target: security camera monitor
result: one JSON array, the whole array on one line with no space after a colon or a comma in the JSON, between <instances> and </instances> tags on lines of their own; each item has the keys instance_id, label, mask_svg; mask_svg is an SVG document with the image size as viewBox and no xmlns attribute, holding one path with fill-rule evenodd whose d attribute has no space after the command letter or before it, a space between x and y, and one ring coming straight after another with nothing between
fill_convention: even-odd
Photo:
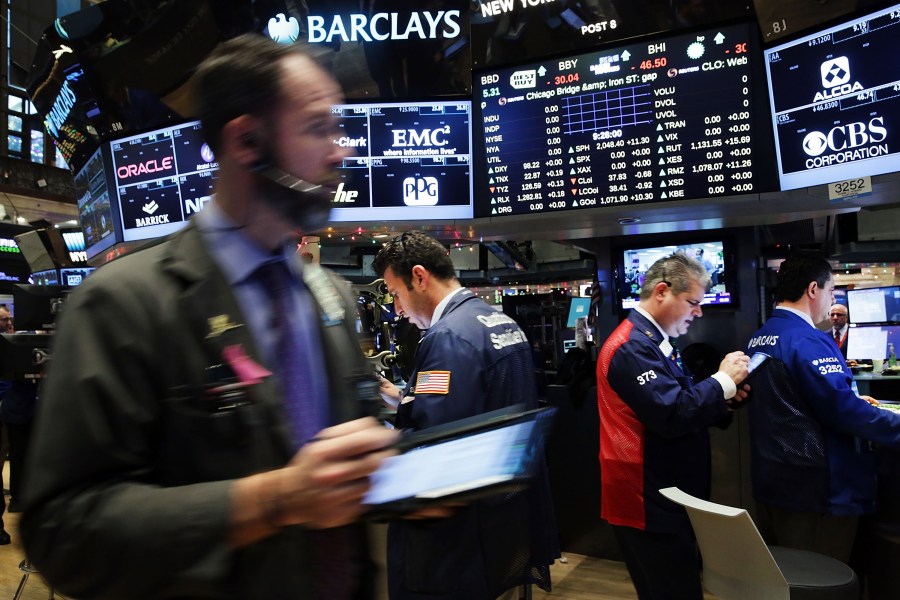
<instances>
[{"instance_id":1,"label":"security camera monitor","mask_svg":"<svg viewBox=\"0 0 900 600\"><path fill-rule=\"evenodd\" d=\"M697 259L705 268L710 277L710 287L704 295L703 305L732 305L735 283L733 268L729 268L730 254L726 242L720 240L678 244L622 250L620 262L617 266L617 284L620 306L623 310L638 307L640 300L640 293L646 273L657 260L680 252Z\"/></svg>"},{"instance_id":2,"label":"security camera monitor","mask_svg":"<svg viewBox=\"0 0 900 600\"><path fill-rule=\"evenodd\" d=\"M471 119L471 100L449 101L356 104L333 106L332 111L341 121L341 131L334 143L353 151L339 169L340 182L333 196L332 221L343 222L413 220L447 220L472 218Z\"/></svg>"},{"instance_id":3,"label":"security camera monitor","mask_svg":"<svg viewBox=\"0 0 900 600\"><path fill-rule=\"evenodd\" d=\"M847 291L849 316L852 323L859 324L892 323L900 323L900 286L886 286L876 288L854 289Z\"/></svg>"},{"instance_id":4,"label":"security camera monitor","mask_svg":"<svg viewBox=\"0 0 900 600\"><path fill-rule=\"evenodd\" d=\"M900 134L900 64L895 58L900 52L900 5L896 5L764 50L776 144L776 152L781 188L785 190L844 181L897 171Z\"/></svg>"}]
</instances>

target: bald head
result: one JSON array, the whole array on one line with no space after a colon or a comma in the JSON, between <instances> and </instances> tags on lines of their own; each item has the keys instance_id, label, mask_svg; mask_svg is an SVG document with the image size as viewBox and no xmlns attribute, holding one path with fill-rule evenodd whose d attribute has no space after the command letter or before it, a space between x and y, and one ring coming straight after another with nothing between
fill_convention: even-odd
<instances>
[{"instance_id":1,"label":"bald head","mask_svg":"<svg viewBox=\"0 0 900 600\"><path fill-rule=\"evenodd\" d=\"M830 309L829 316L833 329L841 329L847 324L849 315L847 307L841 304L834 304Z\"/></svg>"}]
</instances>

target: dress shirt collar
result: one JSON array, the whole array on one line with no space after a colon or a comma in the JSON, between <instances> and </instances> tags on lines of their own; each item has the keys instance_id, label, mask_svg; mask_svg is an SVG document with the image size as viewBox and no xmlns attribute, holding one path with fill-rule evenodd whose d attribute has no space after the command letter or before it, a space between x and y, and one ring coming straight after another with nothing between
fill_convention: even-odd
<instances>
[{"instance_id":1,"label":"dress shirt collar","mask_svg":"<svg viewBox=\"0 0 900 600\"><path fill-rule=\"evenodd\" d=\"M438 304L435 308L431 319L429 327L431 326L439 320L450 301L457 293L459 293L465 289L464 287L459 287L448 293Z\"/></svg>"},{"instance_id":2,"label":"dress shirt collar","mask_svg":"<svg viewBox=\"0 0 900 600\"><path fill-rule=\"evenodd\" d=\"M283 257L293 272L298 266L298 261L290 260L296 251L296 246L291 243L285 245L281 253L274 255L266 249L260 246L245 234L241 228L219 207L214 198L206 207L194 217L198 228L222 270L229 284L233 286L246 280L263 264Z\"/></svg>"},{"instance_id":3,"label":"dress shirt collar","mask_svg":"<svg viewBox=\"0 0 900 600\"><path fill-rule=\"evenodd\" d=\"M815 328L815 324L813 322L811 318L807 313L800 310L784 306L776 306L776 310L782 310L790 312L800 317L805 321L812 327Z\"/></svg>"},{"instance_id":4,"label":"dress shirt collar","mask_svg":"<svg viewBox=\"0 0 900 600\"><path fill-rule=\"evenodd\" d=\"M664 352L668 358L671 353L672 345L667 334L663 329L650 314L649 312L639 306L633 309L650 321L653 326L661 333L662 339L659 345L664 348L669 349L669 352Z\"/></svg>"}]
</instances>

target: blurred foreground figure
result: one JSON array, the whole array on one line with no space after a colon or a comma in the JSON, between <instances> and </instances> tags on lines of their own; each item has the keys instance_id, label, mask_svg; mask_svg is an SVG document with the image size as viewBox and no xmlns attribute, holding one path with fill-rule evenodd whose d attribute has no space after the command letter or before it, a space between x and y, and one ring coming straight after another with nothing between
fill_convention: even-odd
<instances>
[{"instance_id":1,"label":"blurred foreground figure","mask_svg":"<svg viewBox=\"0 0 900 600\"><path fill-rule=\"evenodd\" d=\"M395 435L364 414L358 383L368 370L355 339L354 303L332 275L296 256L297 234L318 230L329 214L328 188L346 152L331 142L338 129L330 108L343 100L336 82L307 56L258 36L242 36L225 43L198 68L198 114L219 166L215 197L187 228L158 244L105 265L74 292L63 309L28 463L29 485L21 528L27 555L56 589L80 600L113 598L356 599L371 590L363 527L352 524L362 512L361 499Z\"/></svg>"}]
</instances>

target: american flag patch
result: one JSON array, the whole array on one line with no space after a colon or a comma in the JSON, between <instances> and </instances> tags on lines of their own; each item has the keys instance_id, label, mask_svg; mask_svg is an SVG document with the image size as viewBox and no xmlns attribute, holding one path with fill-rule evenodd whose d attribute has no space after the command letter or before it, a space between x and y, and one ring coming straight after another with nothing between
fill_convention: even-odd
<instances>
[{"instance_id":1,"label":"american flag patch","mask_svg":"<svg viewBox=\"0 0 900 600\"><path fill-rule=\"evenodd\" d=\"M430 393L435 394L448 394L451 371L426 371L424 372L419 372L417 376L415 388L415 393L418 394Z\"/></svg>"}]
</instances>

